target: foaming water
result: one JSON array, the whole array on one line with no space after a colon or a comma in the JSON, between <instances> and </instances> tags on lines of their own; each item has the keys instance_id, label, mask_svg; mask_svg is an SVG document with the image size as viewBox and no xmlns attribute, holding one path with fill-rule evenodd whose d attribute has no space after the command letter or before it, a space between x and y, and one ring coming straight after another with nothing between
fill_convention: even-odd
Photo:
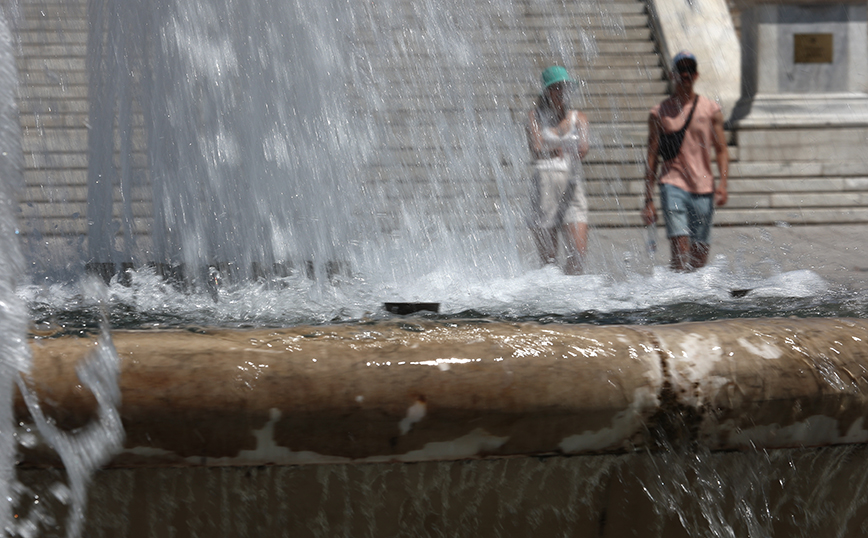
<instances>
[{"instance_id":1,"label":"foaming water","mask_svg":"<svg viewBox=\"0 0 868 538\"><path fill-rule=\"evenodd\" d=\"M632 273L618 279L608 275L592 274L569 276L552 266L528 270L510 277L491 276L491 272L478 265L465 271L438 269L416 275L374 274L336 275L328 287L306 276L304 271L295 271L288 276L255 282L225 283L213 292L180 289L147 268L132 274L129 286L113 281L106 291L106 314L112 327L145 329L199 326L242 327L277 327L304 324L338 323L382 319L391 315L384 310L384 302L434 302L440 305L438 313L419 314L444 319L473 317L506 320L536 320L546 322L613 324L645 324L747 317L865 317L868 313L868 297L835 287L811 270L792 271L747 280L729 267L726 258L719 255L710 266L691 274L676 274L663 267L653 267L649 273ZM100 308L76 285L56 285L48 287L21 287L18 293L30 306L38 331L66 333L82 330L93 331L98 325Z\"/></svg>"}]
</instances>

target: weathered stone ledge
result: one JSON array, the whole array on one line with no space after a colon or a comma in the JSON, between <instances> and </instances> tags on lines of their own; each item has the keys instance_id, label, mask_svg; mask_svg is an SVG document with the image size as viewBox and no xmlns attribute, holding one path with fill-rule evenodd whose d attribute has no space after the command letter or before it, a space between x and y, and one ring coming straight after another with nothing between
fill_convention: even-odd
<instances>
[{"instance_id":1,"label":"weathered stone ledge","mask_svg":"<svg viewBox=\"0 0 868 538\"><path fill-rule=\"evenodd\" d=\"M381 323L261 330L163 331L113 331L112 340L120 358L121 415L126 433L125 450L109 466L245 465L444 460L525 455L614 453L657 447L660 442L701 443L714 450L811 446L868 442L868 376L868 319L753 319L649 326L601 326L407 320ZM98 346L97 339L65 337L33 340L34 366L31 382L48 414L63 428L80 427L94 416L95 399L76 377L74 366ZM25 453L24 464L55 465L53 453L43 448ZM19 395L15 405L18 419L27 422L29 416Z\"/></svg>"}]
</instances>

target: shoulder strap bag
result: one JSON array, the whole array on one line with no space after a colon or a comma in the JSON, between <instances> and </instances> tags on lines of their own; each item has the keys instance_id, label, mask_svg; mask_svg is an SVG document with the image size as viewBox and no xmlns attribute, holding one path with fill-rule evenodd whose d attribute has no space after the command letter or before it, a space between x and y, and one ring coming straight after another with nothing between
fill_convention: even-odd
<instances>
[{"instance_id":1,"label":"shoulder strap bag","mask_svg":"<svg viewBox=\"0 0 868 538\"><path fill-rule=\"evenodd\" d=\"M665 162L677 157L680 151L686 131L690 123L697 106L699 96L697 95L694 100L693 107L683 127L678 131L671 133L661 133L659 140L659 147L658 152Z\"/></svg>"}]
</instances>

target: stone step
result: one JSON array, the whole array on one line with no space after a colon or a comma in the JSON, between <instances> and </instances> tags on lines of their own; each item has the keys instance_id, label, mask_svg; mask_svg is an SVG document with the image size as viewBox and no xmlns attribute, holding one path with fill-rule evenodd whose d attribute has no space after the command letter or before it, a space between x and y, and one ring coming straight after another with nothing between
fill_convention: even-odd
<instances>
[{"instance_id":1,"label":"stone step","mask_svg":"<svg viewBox=\"0 0 868 538\"><path fill-rule=\"evenodd\" d=\"M594 96L618 96L624 100L634 99L638 101L648 99L653 103L663 100L667 85L666 81L658 80L648 80L642 79L630 83L620 82L595 81L592 85L589 81L586 86L582 88L580 95L590 98ZM530 108L538 95L536 74L532 76L525 84L517 83L510 87L511 91L501 91L501 94L510 96L518 101L516 104L523 110ZM492 99L480 100L476 108L482 111L498 111L503 110L504 106L509 107L513 103L508 100L502 105L494 103ZM406 114L411 110L390 102L389 108L375 113L397 115ZM465 110L456 106L454 102L446 105L436 112L455 112ZM415 89L411 88L417 98L428 95L421 88Z\"/></svg>"},{"instance_id":2,"label":"stone step","mask_svg":"<svg viewBox=\"0 0 868 538\"><path fill-rule=\"evenodd\" d=\"M595 108L582 109L592 124L609 124L613 123L624 124L646 124L650 107L637 106L636 108L615 108L611 109ZM527 99L525 107L512 109L514 110L503 109L490 111L499 113L510 112L512 123L521 128L526 122L526 114L531 107L533 100ZM449 100L444 97L443 99L419 99L416 104L420 107L434 107L440 102L445 103ZM395 115L410 115L415 108L411 106L412 102L408 100L402 100L403 107L392 112ZM439 110L438 114L451 114L466 113L466 111L450 108ZM476 109L476 113L480 114L488 112L484 109ZM495 125L502 124L502 120Z\"/></svg>"},{"instance_id":3,"label":"stone step","mask_svg":"<svg viewBox=\"0 0 868 538\"><path fill-rule=\"evenodd\" d=\"M29 47L40 47L44 45L84 44L86 44L88 39L88 33L85 19L84 24L80 30L65 28L63 32L49 32L26 27L20 28L14 32L14 38L24 51L30 50ZM67 22L72 22L68 18Z\"/></svg>"},{"instance_id":4,"label":"stone step","mask_svg":"<svg viewBox=\"0 0 868 538\"><path fill-rule=\"evenodd\" d=\"M433 80L425 77L413 78L412 73L400 80L384 81L377 78L376 87L392 93L388 106L382 113L405 112L410 103L425 102L438 106L437 112L463 110L463 103L473 103L475 109L495 111L518 105L522 108L530 108L539 94L537 76L525 73L522 78L493 84L475 78L462 78L462 84L456 84L446 80ZM583 79L581 87L576 90L571 98L574 105L589 109L611 107L613 103L619 106L636 106L647 109L661 101L667 83L660 78L644 77L636 70L626 69L637 75L634 79L626 75L619 77L591 79ZM357 106L368 102L363 98L351 102Z\"/></svg>"},{"instance_id":5,"label":"stone step","mask_svg":"<svg viewBox=\"0 0 868 538\"><path fill-rule=\"evenodd\" d=\"M376 156L370 165L375 166L389 166L395 159L402 163L424 163L433 161L438 155L440 161L449 161L442 165L434 165L435 168L442 166L447 167L453 164L456 160L466 157L475 163L479 156L475 153L466 153L462 148L445 146L417 146L411 148L387 147L385 161L378 161ZM599 147L590 149L583 161L589 163L612 162L622 163L627 162L645 162L645 148L633 147ZM443 158L448 156L448 160Z\"/></svg>"},{"instance_id":6,"label":"stone step","mask_svg":"<svg viewBox=\"0 0 868 538\"><path fill-rule=\"evenodd\" d=\"M86 153L79 152L71 153L49 152L24 152L24 166L25 170L32 169L37 169L41 171L56 170L87 170L87 157ZM139 166L145 162L143 160L138 162Z\"/></svg>"},{"instance_id":7,"label":"stone step","mask_svg":"<svg viewBox=\"0 0 868 538\"><path fill-rule=\"evenodd\" d=\"M855 161L829 162L803 161L777 162L764 162L760 161L750 162L741 161L731 164L730 171L731 175L748 178L787 177L814 176L849 176L868 175L868 162L853 160ZM782 183L781 187L786 187Z\"/></svg>"},{"instance_id":8,"label":"stone step","mask_svg":"<svg viewBox=\"0 0 868 538\"><path fill-rule=\"evenodd\" d=\"M87 100L88 96L88 86L80 84L71 84L61 86L57 84L51 85L37 85L27 85L27 101L34 101L43 100L49 98L56 98L61 96L65 99L80 100Z\"/></svg>"},{"instance_id":9,"label":"stone step","mask_svg":"<svg viewBox=\"0 0 868 538\"><path fill-rule=\"evenodd\" d=\"M490 35L501 38L511 33L523 37L549 31L551 27L551 14L534 13L529 12L522 14L484 17L486 27L492 30L462 29L461 35L481 36L486 37ZM648 28L648 18L646 14L640 13L601 14L597 12L566 12L559 15L559 19L566 19L575 32L583 31L593 34L600 31L621 32L633 28ZM410 23L419 22L419 17L401 17L393 19L385 19L378 27L381 31L386 32L396 29L406 30Z\"/></svg>"},{"instance_id":10,"label":"stone step","mask_svg":"<svg viewBox=\"0 0 868 538\"><path fill-rule=\"evenodd\" d=\"M19 78L19 83L29 89L42 86L50 87L62 92L69 87L82 86L86 87L88 84L88 75L86 71L73 71L67 70L62 73L51 72L44 69L38 69L34 70L19 70L18 74Z\"/></svg>"},{"instance_id":11,"label":"stone step","mask_svg":"<svg viewBox=\"0 0 868 538\"><path fill-rule=\"evenodd\" d=\"M552 29L551 19L570 22L565 27L589 28L602 27L648 26L648 16L644 7L639 2L610 11L573 2L547 6L537 5L530 8L513 3L504 9L500 6L494 6L494 11L478 4L472 6L471 20L454 20L453 24L446 23L442 25L447 31L476 32L489 28L509 30L519 32L548 31ZM438 24L429 13L421 12L414 7L408 10L369 10L365 13L366 19L358 18L355 28L370 28L372 22L378 31L387 31L392 28L397 27L408 29L419 23L425 23L432 26ZM615 5L607 2L607 7Z\"/></svg>"},{"instance_id":12,"label":"stone step","mask_svg":"<svg viewBox=\"0 0 868 538\"><path fill-rule=\"evenodd\" d=\"M814 208L764 209L760 211L752 209L734 209L718 208L715 213L715 226L775 225L782 223L793 225L812 225L843 224L861 222L868 222L868 207L855 207L853 208ZM590 226L607 227L642 226L641 218L638 210L624 212L612 211L589 213Z\"/></svg>"},{"instance_id":13,"label":"stone step","mask_svg":"<svg viewBox=\"0 0 868 538\"><path fill-rule=\"evenodd\" d=\"M731 191L726 206L721 210L755 210L761 212L771 209L799 208L804 210L809 209L822 209L839 207L843 210L868 206L868 194L852 192L843 194L835 193L814 193L802 196L795 194L762 195L752 194L736 194ZM607 195L595 195L588 193L589 210L593 213L618 210L631 211L639 211L645 198L643 194L619 196ZM660 206L655 193L655 202L659 211Z\"/></svg>"},{"instance_id":14,"label":"stone step","mask_svg":"<svg viewBox=\"0 0 868 538\"><path fill-rule=\"evenodd\" d=\"M841 204L847 205L867 203L864 193L868 193L868 176L812 176L808 174L801 177L794 176L786 178L773 177L763 178L731 176L728 183L728 190L732 196L747 196L752 198L751 206L759 203L764 207L773 207L789 203L799 206L810 205L833 205L835 197L841 197ZM644 160L636 160L634 164L628 164L622 161L610 164L589 161L584 166L587 190L590 195L639 197L644 195ZM366 173L367 181L374 183L394 182L412 185L422 185L432 181L451 182L448 178L454 174L455 167L449 169L449 162L438 166L411 165L415 162L428 163L434 159L413 159L409 152L406 163L401 164L391 163L380 166L373 165ZM476 170L472 178L484 182L483 173L492 173L488 165ZM504 166L502 172L513 178L515 173L510 166ZM732 156L737 156L737 148L729 146ZM463 184L462 180L453 182L457 184ZM717 178L716 167L712 167ZM762 203L756 200L769 200Z\"/></svg>"},{"instance_id":15,"label":"stone step","mask_svg":"<svg viewBox=\"0 0 868 538\"><path fill-rule=\"evenodd\" d=\"M89 26L83 9L82 12L69 11L65 13L59 13L49 17L43 17L38 14L34 16L28 15L24 17L18 25L17 31L26 31L52 33L57 33L60 28L64 33L69 32L87 32ZM62 19L62 24L57 21ZM28 6L32 4L23 3Z\"/></svg>"},{"instance_id":16,"label":"stone step","mask_svg":"<svg viewBox=\"0 0 868 538\"><path fill-rule=\"evenodd\" d=\"M35 60L51 58L55 59L76 58L86 56L87 50L86 42L69 42L55 44L45 43L22 45L22 52L28 58Z\"/></svg>"},{"instance_id":17,"label":"stone step","mask_svg":"<svg viewBox=\"0 0 868 538\"><path fill-rule=\"evenodd\" d=\"M616 0L604 2L542 2L535 0L528 1L513 1L510 5L512 13L516 15L525 14L543 17L562 16L566 13L594 15L598 15L605 7L605 12L611 16L630 14L642 14L646 12L645 2L634 0ZM403 14L413 15L423 10L422 15L426 14L426 4L401 3L394 3L387 6L378 5L369 9L367 14L375 21L380 22L381 17L385 21L391 20ZM472 7L468 13L479 19L485 19L487 13L499 14L503 4L497 3L481 3Z\"/></svg>"},{"instance_id":18,"label":"stone step","mask_svg":"<svg viewBox=\"0 0 868 538\"><path fill-rule=\"evenodd\" d=\"M86 168L60 168L52 169L24 168L24 179L26 187L42 187L50 190L50 192L67 187L80 187L85 188L88 184L88 172ZM149 184L146 170L141 167L131 169L130 183L135 186L145 186ZM119 170L110 180L117 186L120 180Z\"/></svg>"},{"instance_id":19,"label":"stone step","mask_svg":"<svg viewBox=\"0 0 868 538\"><path fill-rule=\"evenodd\" d=\"M23 32L37 28L48 27L53 33L62 35L87 33L89 12L87 0L63 0L63 4L56 7L50 7L41 0L25 0L18 3L19 10L18 15L15 19L14 33Z\"/></svg>"},{"instance_id":20,"label":"stone step","mask_svg":"<svg viewBox=\"0 0 868 538\"><path fill-rule=\"evenodd\" d=\"M25 221L26 226L22 226L22 233L26 234L33 230L33 233L37 233L44 237L66 237L83 236L87 234L87 219L83 217L74 219L66 217L50 218L40 218ZM133 218L133 234L140 236L150 236L152 225L152 219L146 218ZM118 230L117 236L122 237L122 231Z\"/></svg>"},{"instance_id":21,"label":"stone step","mask_svg":"<svg viewBox=\"0 0 868 538\"><path fill-rule=\"evenodd\" d=\"M503 28L499 32L497 28L473 31L463 30L455 33L452 40L446 45L458 49L462 44L479 43L485 44L478 50L474 45L473 54L497 50L491 47L499 45L510 50L520 47L525 49L545 42L544 32L522 26ZM564 44L573 46L576 50L582 50L590 39L597 45L608 42L646 42L652 39L652 30L647 26L616 27L608 26L587 27L580 25L562 37ZM410 31L404 26L396 26L379 30L374 34L364 35L352 41L355 45L371 50L383 47L399 47L402 51L413 50L412 44L423 45L441 44L435 37L422 31ZM388 42L391 36L393 42Z\"/></svg>"},{"instance_id":22,"label":"stone step","mask_svg":"<svg viewBox=\"0 0 868 538\"><path fill-rule=\"evenodd\" d=\"M65 57L61 58L53 57L26 57L18 57L16 63L18 70L23 72L30 71L46 70L59 72L72 71L86 71L86 61L84 57Z\"/></svg>"},{"instance_id":23,"label":"stone step","mask_svg":"<svg viewBox=\"0 0 868 538\"><path fill-rule=\"evenodd\" d=\"M825 224L839 224L857 222L868 222L868 207L833 208L806 208L768 209L761 211L744 210L720 211L716 212L715 219L718 225L772 224L779 223L786 223L795 225L810 224L816 225Z\"/></svg>"},{"instance_id":24,"label":"stone step","mask_svg":"<svg viewBox=\"0 0 868 538\"><path fill-rule=\"evenodd\" d=\"M24 169L24 181L26 187L39 187L48 190L43 196L50 196L56 199L59 199L52 194L55 190L67 187L79 187L86 188L88 183L88 173L87 168L59 168L46 170L44 169L31 169ZM79 155L76 153L67 155Z\"/></svg>"},{"instance_id":25,"label":"stone step","mask_svg":"<svg viewBox=\"0 0 868 538\"><path fill-rule=\"evenodd\" d=\"M78 152L87 152L89 131L88 127L78 127L74 128L54 128L33 129L39 133L37 137L23 136L22 147L25 152L41 152L50 151L67 153ZM132 150L136 152L143 152L147 150L143 129L134 129L132 140ZM120 147L119 133L115 130L114 143L116 148Z\"/></svg>"},{"instance_id":26,"label":"stone step","mask_svg":"<svg viewBox=\"0 0 868 538\"><path fill-rule=\"evenodd\" d=\"M54 185L48 188L42 184L35 186L29 183L25 190L24 195L25 205L33 204L64 203L87 203L87 184L82 184L78 186L71 186L67 183L62 186ZM151 203L152 192L151 187L138 185L131 188L131 198L134 203ZM119 188L114 191L113 201L117 204L122 204L123 200ZM64 210L64 214L70 214L74 211Z\"/></svg>"},{"instance_id":27,"label":"stone step","mask_svg":"<svg viewBox=\"0 0 868 538\"><path fill-rule=\"evenodd\" d=\"M53 114L57 115L68 114L88 114L89 110L89 105L87 100L81 98L73 99L66 96L60 92L54 95L50 95L45 98L31 98L30 96L18 98L19 110L21 114L41 114L46 115Z\"/></svg>"},{"instance_id":28,"label":"stone step","mask_svg":"<svg viewBox=\"0 0 868 538\"><path fill-rule=\"evenodd\" d=\"M479 177L483 171L493 172L487 169L488 164L480 164L480 158L494 160L504 173L513 174L511 163L516 162L528 167L528 172L519 175L530 175L529 158L524 151L519 155L513 157L505 153L497 154L488 153L465 155L460 148L450 147L443 149L433 147L423 148L398 146L382 151L389 155L381 159L375 154L368 163L367 174L373 178L382 178L399 177L404 181L424 183L433 177L452 175L465 157L475 170L471 177ZM587 179L608 179L631 180L644 178L645 147L614 147L592 147L583 161L583 169ZM729 145L728 150L732 158L737 157L738 149Z\"/></svg>"},{"instance_id":29,"label":"stone step","mask_svg":"<svg viewBox=\"0 0 868 538\"><path fill-rule=\"evenodd\" d=\"M486 55L500 57L506 56L517 61L513 65L520 65L520 58L535 58L540 57L539 44L521 44L506 42L505 43L483 44L474 44L473 57L486 56ZM655 54L656 46L653 41L622 41L603 41L595 43L594 54L627 54L636 55ZM425 43L420 43L414 47L400 48L401 52L410 58L422 61L435 57ZM388 58L372 58L372 61L378 61L381 65ZM369 44L368 50L377 50L372 40ZM576 47L575 51L580 52L584 47Z\"/></svg>"},{"instance_id":30,"label":"stone step","mask_svg":"<svg viewBox=\"0 0 868 538\"><path fill-rule=\"evenodd\" d=\"M738 225L772 225L782 223L797 225L814 224L837 224L868 221L868 207L788 208L764 208L760 210L753 208L731 208L726 207L715 210L715 226ZM25 223L35 227L36 231L45 236L86 234L86 218L48 217L40 214L37 219ZM641 218L637 207L623 204L614 210L591 211L589 218L591 227L608 227L641 226ZM501 225L502 213L493 206L489 211L481 211L474 218L476 229L496 229ZM138 235L149 235L151 218L134 218L134 233ZM399 215L386 213L375 217L385 223L401 221ZM432 211L431 214L417 216L421 219L442 219L443 215ZM116 214L115 218L119 219L121 214ZM143 209L145 216L150 213Z\"/></svg>"},{"instance_id":31,"label":"stone step","mask_svg":"<svg viewBox=\"0 0 868 538\"><path fill-rule=\"evenodd\" d=\"M767 179L750 179L731 177L728 181L728 190L731 195L768 196L794 197L809 196L820 194L831 196L847 196L854 194L868 193L868 177L838 178L825 184L827 178L810 177L785 179L788 189L779 188L785 180ZM644 196L644 182L642 176L622 176L621 180L611 176L589 176L586 181L586 191L592 195ZM634 170L642 170L637 165Z\"/></svg>"},{"instance_id":32,"label":"stone step","mask_svg":"<svg viewBox=\"0 0 868 538\"><path fill-rule=\"evenodd\" d=\"M388 72L374 71L365 74L377 88L384 87L396 93L392 99L401 100L420 97L424 99L458 95L465 100L472 95L481 101L490 101L492 95L519 96L534 99L538 94L538 73L524 72L517 76L496 81L486 73L476 70L458 69L450 70L448 75L435 75L422 71L402 71L389 67ZM583 76L581 70L573 72L573 76L582 79L573 99L594 96L618 96L622 99L652 97L651 101L655 103L661 100L660 90L665 91L668 83L664 80L662 68L625 67L591 71L591 76ZM470 87L477 93L467 94ZM448 108L448 102L441 105Z\"/></svg>"},{"instance_id":33,"label":"stone step","mask_svg":"<svg viewBox=\"0 0 868 538\"><path fill-rule=\"evenodd\" d=\"M83 113L73 113L64 114L21 112L19 115L20 123L24 136L39 136L39 129L43 128L58 129L77 128L86 127L88 124L88 115Z\"/></svg>"},{"instance_id":34,"label":"stone step","mask_svg":"<svg viewBox=\"0 0 868 538\"><path fill-rule=\"evenodd\" d=\"M21 205L21 213L19 218L29 219L34 218L60 219L65 218L77 219L87 217L87 202L69 201L63 204L59 204L52 202L40 202L32 201ZM133 217L143 219L150 217L153 213L153 205L149 202L132 202ZM113 219L122 217L123 204L118 200L113 206Z\"/></svg>"}]
</instances>

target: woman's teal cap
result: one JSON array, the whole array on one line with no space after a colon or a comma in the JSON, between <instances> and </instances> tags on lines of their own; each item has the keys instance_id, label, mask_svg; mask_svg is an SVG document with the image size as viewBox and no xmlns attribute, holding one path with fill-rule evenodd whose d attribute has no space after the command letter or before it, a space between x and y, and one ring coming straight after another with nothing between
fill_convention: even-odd
<instances>
[{"instance_id":1,"label":"woman's teal cap","mask_svg":"<svg viewBox=\"0 0 868 538\"><path fill-rule=\"evenodd\" d=\"M547 68L542 72L541 79L543 89L545 89L551 85L560 82L575 82L570 77L566 69L560 66L552 66Z\"/></svg>"}]
</instances>

